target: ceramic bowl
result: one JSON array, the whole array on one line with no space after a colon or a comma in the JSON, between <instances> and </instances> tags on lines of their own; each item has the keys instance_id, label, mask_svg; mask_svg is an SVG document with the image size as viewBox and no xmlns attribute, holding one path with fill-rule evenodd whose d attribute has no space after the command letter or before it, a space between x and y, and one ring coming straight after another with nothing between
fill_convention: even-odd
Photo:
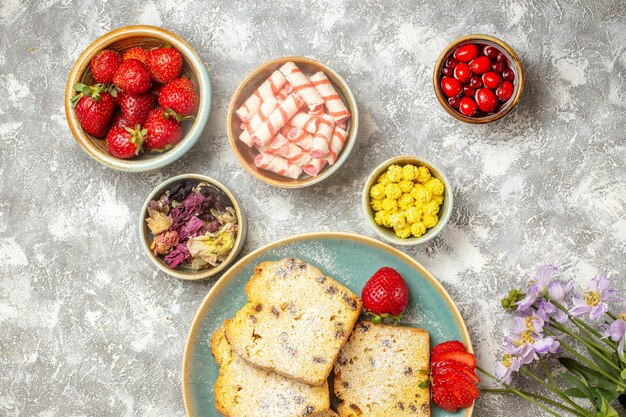
<instances>
[{"instance_id":1,"label":"ceramic bowl","mask_svg":"<svg viewBox=\"0 0 626 417\"><path fill-rule=\"evenodd\" d=\"M146 255L160 270L174 277L185 280L199 280L211 277L224 271L228 266L234 262L244 245L247 233L247 220L241 207L234 195L221 183L207 176L196 174L185 174L176 176L165 181L156 187L148 196L143 206L139 216L139 239ZM147 210L148 205L151 200L160 198L161 195L176 184L185 180L195 180L199 182L206 182L213 185L223 191L231 201L236 212L239 228L234 246L227 258L220 264L213 268L200 270L195 270L190 268L182 267L175 269L170 268L163 260L151 252L150 247L153 237L145 221L148 215Z\"/></svg>"},{"instance_id":2,"label":"ceramic bowl","mask_svg":"<svg viewBox=\"0 0 626 417\"><path fill-rule=\"evenodd\" d=\"M475 124L480 124L489 123L500 119L508 114L518 104L524 85L524 79L521 62L518 56L510 46L501 40L488 35L478 34L474 34L459 38L450 44L440 55L434 67L433 76L433 84L436 96L440 104L447 112L458 120L468 123ZM514 85L515 89L512 97L496 113L480 117L467 117L456 110L449 105L446 97L443 93L441 87L441 71L447 59L452 56L455 50L461 46L470 43L479 43L493 46L502 51L510 62L513 63L512 68L515 74L515 78Z\"/></svg>"},{"instance_id":3,"label":"ceramic bowl","mask_svg":"<svg viewBox=\"0 0 626 417\"><path fill-rule=\"evenodd\" d=\"M285 188L300 188L310 186L318 183L329 177L341 167L348 157L355 143L358 133L359 117L357 103L350 89L344 79L332 69L325 65L310 58L297 56L291 56L272 60L258 67L243 80L233 95L229 106L227 120L227 133L232 150L242 166L254 177L270 185ZM348 136L337 161L332 166L328 166L314 178L304 174L299 179L292 179L258 168L254 164L254 158L258 153L255 149L248 146L238 139L242 131L241 122L235 112L242 104L269 76L274 71L288 61L292 61L306 74L310 75L322 70L330 80L346 105L351 114L348 124Z\"/></svg>"},{"instance_id":4,"label":"ceramic bowl","mask_svg":"<svg viewBox=\"0 0 626 417\"><path fill-rule=\"evenodd\" d=\"M453 201L453 194L450 182L441 169L436 165L426 159L415 156L404 155L395 157L387 160L382 163L370 174L365 183L362 194L362 207L367 223L376 234L383 240L389 243L402 246L412 246L427 242L437 236L446 225L452 213ZM374 220L375 213L370 204L370 197L369 193L370 189L376 182L379 176L392 164L401 165L412 164L416 166L426 166L430 171L432 176L441 180L445 187L444 196L444 200L439 213L439 222L432 228L427 230L425 234L417 238L416 237L402 238L398 237L393 230L377 225Z\"/></svg>"},{"instance_id":5,"label":"ceramic bowl","mask_svg":"<svg viewBox=\"0 0 626 417\"><path fill-rule=\"evenodd\" d=\"M75 139L88 154L102 164L117 170L131 172L142 172L161 168L177 160L193 146L200 136L208 120L211 101L211 87L209 78L201 58L187 42L177 35L162 28L150 26L128 26L111 31L93 42L77 59L71 71L66 85L65 96L65 108L67 120L71 131ZM144 152L139 156L130 160L124 160L113 157L108 153L105 138L96 138L87 134L80 125L71 104L71 99L76 93L74 87L77 83L91 84L95 82L90 72L89 65L93 57L103 49L110 48L122 52L133 47L153 48L168 44L180 51L184 59L184 64L182 74L192 80L198 90L200 101L199 109L193 122L185 122L186 130L184 138L172 149L161 153Z\"/></svg>"}]
</instances>

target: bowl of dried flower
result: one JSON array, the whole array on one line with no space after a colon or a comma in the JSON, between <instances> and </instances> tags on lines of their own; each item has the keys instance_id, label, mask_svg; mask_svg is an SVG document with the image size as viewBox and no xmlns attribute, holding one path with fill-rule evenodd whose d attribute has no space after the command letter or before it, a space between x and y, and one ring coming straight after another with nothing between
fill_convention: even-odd
<instances>
[{"instance_id":1,"label":"bowl of dried flower","mask_svg":"<svg viewBox=\"0 0 626 417\"><path fill-rule=\"evenodd\" d=\"M198 280L211 277L222 272L233 262L240 252L245 242L247 227L246 219L240 205L230 191L219 182L207 176L196 174L184 174L166 180L152 191L144 203L139 220L140 241L148 258L162 271L174 277L185 280Z\"/></svg>"}]
</instances>

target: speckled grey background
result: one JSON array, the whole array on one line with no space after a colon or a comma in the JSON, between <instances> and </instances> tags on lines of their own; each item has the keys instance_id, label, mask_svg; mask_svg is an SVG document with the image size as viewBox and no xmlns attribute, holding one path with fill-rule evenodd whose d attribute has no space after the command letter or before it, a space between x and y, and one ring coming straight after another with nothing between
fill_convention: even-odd
<instances>
[{"instance_id":1,"label":"speckled grey background","mask_svg":"<svg viewBox=\"0 0 626 417\"><path fill-rule=\"evenodd\" d=\"M455 207L451 222L439 238L407 252L434 273L452 294L464 315L483 366L491 369L507 326L497 301L510 286L520 285L539 263L552 262L580 284L601 271L612 275L624 290L626 239L626 145L624 123L626 104L626 4L622 1L442 1L420 4L374 0L253 2L169 0L164 2L68 0L0 1L0 351L0 415L13 417L126 416L184 416L180 387L182 350L192 317L213 281L198 283L179 282L157 271L140 250L136 228L137 213L147 193L163 179L183 172L199 172L220 179L240 196L251 223L245 253L281 237L309 231L340 230L372 235L360 212L360 192L365 177L380 161L398 154L422 154L442 166L454 184ZM178 162L157 172L136 175L114 172L89 159L71 137L63 113L63 90L73 61L91 41L113 28L140 23L160 25L181 34L198 50L212 79L214 96L210 121L198 144ZM289 191L273 188L256 181L238 165L227 143L224 126L229 97L244 75L264 61L289 54L309 55L330 65L345 77L360 103L362 128L354 152L339 172L316 188ZM518 108L504 120L486 127L460 124L439 107L431 86L432 67L440 51L456 37L474 32L492 34L510 43L524 62L527 86ZM486 396L477 402L476 417L542 415L518 399Z\"/></svg>"}]
</instances>

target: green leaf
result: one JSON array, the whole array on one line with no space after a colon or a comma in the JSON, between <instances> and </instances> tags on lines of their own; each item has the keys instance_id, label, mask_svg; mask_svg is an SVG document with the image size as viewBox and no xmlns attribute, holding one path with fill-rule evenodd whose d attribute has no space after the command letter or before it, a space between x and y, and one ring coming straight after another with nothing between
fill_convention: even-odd
<instances>
[{"instance_id":1,"label":"green leaf","mask_svg":"<svg viewBox=\"0 0 626 417\"><path fill-rule=\"evenodd\" d=\"M584 393L578 388L574 387L575 388L570 388L564 391L564 392L568 397L579 398L587 398L587 395Z\"/></svg>"},{"instance_id":2,"label":"green leaf","mask_svg":"<svg viewBox=\"0 0 626 417\"><path fill-rule=\"evenodd\" d=\"M561 364L569 370L575 373L582 375L588 382L590 386L597 387L607 390L616 391L616 384L610 381L604 376L596 371L579 363L571 358L559 357L558 359Z\"/></svg>"},{"instance_id":3,"label":"green leaf","mask_svg":"<svg viewBox=\"0 0 626 417\"><path fill-rule=\"evenodd\" d=\"M592 391L584 379L582 379L574 374L568 372L561 375L565 380L569 382L583 394L583 396L578 398L587 398L593 402L595 397Z\"/></svg>"},{"instance_id":4,"label":"green leaf","mask_svg":"<svg viewBox=\"0 0 626 417\"><path fill-rule=\"evenodd\" d=\"M616 378L619 378L619 373L612 367L603 359L596 353L591 350L592 349L586 348L589 354L598 367L608 374ZM617 366L619 364L615 360L615 356L610 358Z\"/></svg>"},{"instance_id":5,"label":"green leaf","mask_svg":"<svg viewBox=\"0 0 626 417\"><path fill-rule=\"evenodd\" d=\"M626 368L622 370L620 374L620 378L625 381L626 381Z\"/></svg>"},{"instance_id":6,"label":"green leaf","mask_svg":"<svg viewBox=\"0 0 626 417\"><path fill-rule=\"evenodd\" d=\"M429 387L430 383L430 380L428 379L419 384L418 387L422 389Z\"/></svg>"},{"instance_id":7,"label":"green leaf","mask_svg":"<svg viewBox=\"0 0 626 417\"><path fill-rule=\"evenodd\" d=\"M603 417L619 417L617 412L609 403L606 399L602 397L602 401L599 414Z\"/></svg>"}]
</instances>

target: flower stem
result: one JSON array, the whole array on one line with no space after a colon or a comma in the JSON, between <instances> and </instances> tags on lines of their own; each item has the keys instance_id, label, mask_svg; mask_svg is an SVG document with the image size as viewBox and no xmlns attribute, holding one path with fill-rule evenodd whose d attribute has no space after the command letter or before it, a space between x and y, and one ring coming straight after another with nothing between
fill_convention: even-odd
<instances>
[{"instance_id":1,"label":"flower stem","mask_svg":"<svg viewBox=\"0 0 626 417\"><path fill-rule=\"evenodd\" d=\"M531 403L537 406L548 413L556 417L563 417L542 404L534 400L529 396L504 383L503 385L517 395L525 399ZM495 381L499 382L496 377L491 374L483 369L477 365L477 369L484 374Z\"/></svg>"},{"instance_id":2,"label":"flower stem","mask_svg":"<svg viewBox=\"0 0 626 417\"><path fill-rule=\"evenodd\" d=\"M590 350L600 357L602 360L608 364L617 371L620 372L621 370L618 366L614 364L610 358L606 357L607 352L610 356L612 353L601 347L602 351L599 350L594 346L587 340L572 332L564 326L556 323L549 323L550 326L555 328L560 331L569 335L577 340L584 345Z\"/></svg>"},{"instance_id":3,"label":"flower stem","mask_svg":"<svg viewBox=\"0 0 626 417\"><path fill-rule=\"evenodd\" d=\"M617 316L616 316L612 313L609 311L607 311L606 314L613 320L617 320Z\"/></svg>"},{"instance_id":4,"label":"flower stem","mask_svg":"<svg viewBox=\"0 0 626 417\"><path fill-rule=\"evenodd\" d=\"M601 369L595 364L575 350L565 342L560 341L561 346L562 346L572 354L586 364L592 369L598 373L602 375L613 382L617 385L623 388L626 388L626 384L618 380L605 372ZM550 331L546 331L546 333L554 335L554 333Z\"/></svg>"},{"instance_id":5,"label":"flower stem","mask_svg":"<svg viewBox=\"0 0 626 417\"><path fill-rule=\"evenodd\" d=\"M539 362L549 380L553 387L557 388L558 390L558 386L555 381L550 370L543 359L544 358L539 357Z\"/></svg>"},{"instance_id":6,"label":"flower stem","mask_svg":"<svg viewBox=\"0 0 626 417\"><path fill-rule=\"evenodd\" d=\"M521 393L529 397L537 399L542 401L553 406L560 408L568 412L577 416L584 417L590 417L590 414L584 414L574 409L552 400L542 395L536 394L528 391L518 390ZM495 393L504 394L515 394L515 392L508 388L506 389L499 389L481 388L481 392Z\"/></svg>"},{"instance_id":7,"label":"flower stem","mask_svg":"<svg viewBox=\"0 0 626 417\"><path fill-rule=\"evenodd\" d=\"M564 394L556 385L552 387L532 372L522 367L520 370L525 376L529 377L544 387L548 389L565 401L573 407L580 412L586 412L588 411L579 406Z\"/></svg>"}]
</instances>

